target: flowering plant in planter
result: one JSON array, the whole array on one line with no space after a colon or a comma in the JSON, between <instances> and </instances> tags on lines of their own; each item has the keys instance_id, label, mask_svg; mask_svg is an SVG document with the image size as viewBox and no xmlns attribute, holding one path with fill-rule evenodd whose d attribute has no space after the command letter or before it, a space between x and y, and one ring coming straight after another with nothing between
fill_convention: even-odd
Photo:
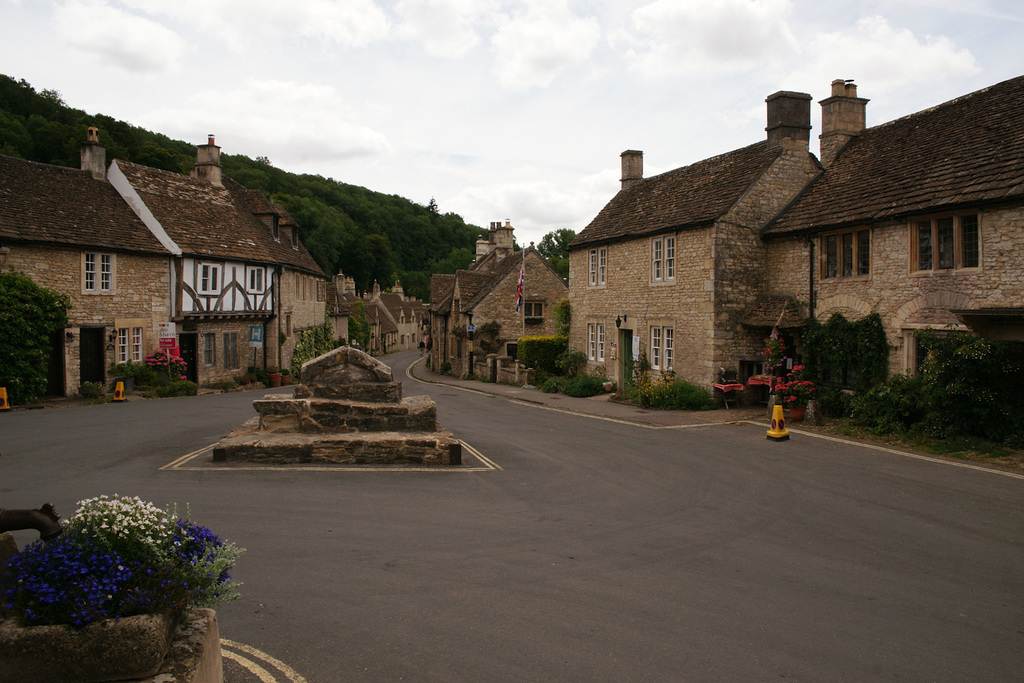
<instances>
[{"instance_id":1,"label":"flowering plant in planter","mask_svg":"<svg viewBox=\"0 0 1024 683\"><path fill-rule=\"evenodd\" d=\"M804 369L802 365L796 365L785 381L781 382L776 386L775 393L778 401L786 406L806 406L814 397L815 387L812 381L804 379L803 375Z\"/></svg>"},{"instance_id":2,"label":"flowering plant in planter","mask_svg":"<svg viewBox=\"0 0 1024 683\"><path fill-rule=\"evenodd\" d=\"M146 364L157 372L159 377L166 381L173 379L187 380L186 372L187 370L187 364L185 360L180 357L170 355L163 351L158 350L146 357Z\"/></svg>"},{"instance_id":3,"label":"flowering plant in planter","mask_svg":"<svg viewBox=\"0 0 1024 683\"><path fill-rule=\"evenodd\" d=\"M54 541L33 543L11 559L0 575L0 610L26 625L63 624L79 627L105 619L168 611L181 617L192 607L215 607L238 597L237 586L228 573L243 550L226 542L205 527L165 511L135 497L120 497L116 495L81 500L77 512L67 521L63 534Z\"/></svg>"}]
</instances>

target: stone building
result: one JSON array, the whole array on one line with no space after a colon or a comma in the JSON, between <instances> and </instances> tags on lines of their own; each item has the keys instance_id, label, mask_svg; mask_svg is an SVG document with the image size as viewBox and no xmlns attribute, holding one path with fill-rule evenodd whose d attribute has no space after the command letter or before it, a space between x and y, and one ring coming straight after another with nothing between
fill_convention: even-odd
<instances>
[{"instance_id":1,"label":"stone building","mask_svg":"<svg viewBox=\"0 0 1024 683\"><path fill-rule=\"evenodd\" d=\"M434 275L431 280L430 328L431 332L431 365L438 369L448 362L454 375L463 376L472 373L474 361L489 354L515 357L519 337L555 334L554 306L568 296L568 287L532 245L522 250L515 250L512 224L492 222L487 240L477 241L477 260L467 269L452 274ZM520 271L524 271L522 303L517 312L516 306ZM469 326L476 328L470 339Z\"/></svg>"},{"instance_id":2,"label":"stone building","mask_svg":"<svg viewBox=\"0 0 1024 683\"><path fill-rule=\"evenodd\" d=\"M328 311L336 339L349 340L348 329L348 316L354 315L357 302L362 302L370 328L370 353L382 354L416 349L427 333L429 312L428 306L417 298L407 296L400 282L396 281L390 292L382 292L376 281L370 293L360 297L356 292L355 280L339 272L328 285Z\"/></svg>"},{"instance_id":3,"label":"stone building","mask_svg":"<svg viewBox=\"0 0 1024 683\"><path fill-rule=\"evenodd\" d=\"M40 284L70 295L69 327L54 338L49 394L72 394L83 381L107 382L107 368L113 363L141 360L158 348L160 327L174 330L173 345L188 364L188 378L205 385L232 377L252 363L262 367L287 365L299 332L324 320L325 282L321 271L298 239L297 226L284 209L269 202L263 195L222 177L218 149L212 140L199 148L192 178L115 159L108 165L96 129L90 129L79 171L0 156L0 268L19 270ZM248 342L253 328L259 329L264 344L254 357Z\"/></svg>"},{"instance_id":4,"label":"stone building","mask_svg":"<svg viewBox=\"0 0 1024 683\"><path fill-rule=\"evenodd\" d=\"M759 371L761 341L776 324L799 353L799 324L808 315L824 320L837 311L854 320L877 311L895 350L889 363L891 372L913 371L920 359L912 334L917 328L953 326L1003 338L1024 338L1024 76L1020 77L883 125L866 128L866 103L850 81L833 81L831 96L822 101L821 162L808 152L810 96L780 92L768 98L768 140L650 178L643 178L640 152L622 153L623 187L570 246L571 347L586 351L591 365L620 380L634 359L644 353L654 369L673 369L684 379L708 386L723 368L737 371L741 379Z\"/></svg>"}]
</instances>

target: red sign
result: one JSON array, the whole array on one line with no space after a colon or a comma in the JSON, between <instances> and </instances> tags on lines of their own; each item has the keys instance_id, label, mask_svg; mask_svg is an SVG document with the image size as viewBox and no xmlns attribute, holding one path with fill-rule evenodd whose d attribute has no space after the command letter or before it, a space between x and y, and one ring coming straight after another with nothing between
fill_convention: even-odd
<instances>
[{"instance_id":1,"label":"red sign","mask_svg":"<svg viewBox=\"0 0 1024 683\"><path fill-rule=\"evenodd\" d=\"M159 340L159 348L164 349L169 349L174 348L177 346L175 337L160 337Z\"/></svg>"}]
</instances>

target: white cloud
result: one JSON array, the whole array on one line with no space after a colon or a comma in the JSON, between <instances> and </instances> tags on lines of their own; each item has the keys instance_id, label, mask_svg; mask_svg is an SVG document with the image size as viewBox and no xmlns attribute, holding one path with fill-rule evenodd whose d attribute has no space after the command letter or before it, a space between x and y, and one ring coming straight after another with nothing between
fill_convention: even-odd
<instances>
[{"instance_id":1,"label":"white cloud","mask_svg":"<svg viewBox=\"0 0 1024 683\"><path fill-rule=\"evenodd\" d=\"M151 15L162 15L204 31L214 33L236 45L264 42L269 39L312 38L354 46L362 46L385 38L389 31L389 23L385 14L372 0L291 0L284 2L277 0L172 0L121 0L128 6Z\"/></svg>"},{"instance_id":2,"label":"white cloud","mask_svg":"<svg viewBox=\"0 0 1024 683\"><path fill-rule=\"evenodd\" d=\"M791 75L790 80L797 83L807 83L820 87L837 78L849 78L870 86L873 94L883 94L907 84L924 83L974 74L980 71L979 63L967 48L958 48L952 40L943 36L925 36L919 39L911 30L894 28L883 16L873 16L860 19L851 30L819 34L809 43L807 51L810 61Z\"/></svg>"},{"instance_id":3,"label":"white cloud","mask_svg":"<svg viewBox=\"0 0 1024 683\"><path fill-rule=\"evenodd\" d=\"M398 29L399 35L422 44L429 54L440 57L463 57L481 42L475 25L495 9L494 3L475 0L400 0L394 8L402 21Z\"/></svg>"},{"instance_id":4,"label":"white cloud","mask_svg":"<svg viewBox=\"0 0 1024 683\"><path fill-rule=\"evenodd\" d=\"M581 18L572 14L563 3L550 0L536 0L528 5L526 13L502 23L490 40L495 53L494 72L502 86L514 90L522 90L532 87L548 87L563 71L587 61L600 39L602 29L594 17Z\"/></svg>"},{"instance_id":5,"label":"white cloud","mask_svg":"<svg viewBox=\"0 0 1024 683\"><path fill-rule=\"evenodd\" d=\"M630 68L647 78L656 79L692 73L712 73L752 69L768 62L785 59L797 50L797 42L784 20L793 3L787 0L656 0L632 12L633 32L619 31L613 35L612 45L623 49Z\"/></svg>"},{"instance_id":6,"label":"white cloud","mask_svg":"<svg viewBox=\"0 0 1024 683\"><path fill-rule=\"evenodd\" d=\"M385 135L357 121L358 115L350 109L348 101L331 86L309 83L249 80L233 88L220 88L196 91L181 107L159 109L144 116L148 126L182 139L201 142L206 132L224 131L218 138L226 152L269 157L276 165L303 172L303 164L328 161L340 161L356 157L378 155L390 151L391 147Z\"/></svg>"},{"instance_id":7,"label":"white cloud","mask_svg":"<svg viewBox=\"0 0 1024 683\"><path fill-rule=\"evenodd\" d=\"M185 43L175 32L147 19L132 15L103 3L87 0L72 0L55 8L54 19L56 32L60 40L71 47L93 55L106 64L137 72L160 71L176 68L185 51Z\"/></svg>"}]
</instances>

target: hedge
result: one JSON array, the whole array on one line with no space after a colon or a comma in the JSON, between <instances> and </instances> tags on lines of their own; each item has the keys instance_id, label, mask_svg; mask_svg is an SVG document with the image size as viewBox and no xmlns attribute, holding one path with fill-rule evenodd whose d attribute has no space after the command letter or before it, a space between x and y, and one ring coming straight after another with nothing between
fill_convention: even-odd
<instances>
[{"instance_id":1,"label":"hedge","mask_svg":"<svg viewBox=\"0 0 1024 683\"><path fill-rule=\"evenodd\" d=\"M517 360L528 367L554 374L559 374L560 370L557 359L568 349L568 341L566 337L553 335L549 336L529 336L518 338Z\"/></svg>"}]
</instances>

